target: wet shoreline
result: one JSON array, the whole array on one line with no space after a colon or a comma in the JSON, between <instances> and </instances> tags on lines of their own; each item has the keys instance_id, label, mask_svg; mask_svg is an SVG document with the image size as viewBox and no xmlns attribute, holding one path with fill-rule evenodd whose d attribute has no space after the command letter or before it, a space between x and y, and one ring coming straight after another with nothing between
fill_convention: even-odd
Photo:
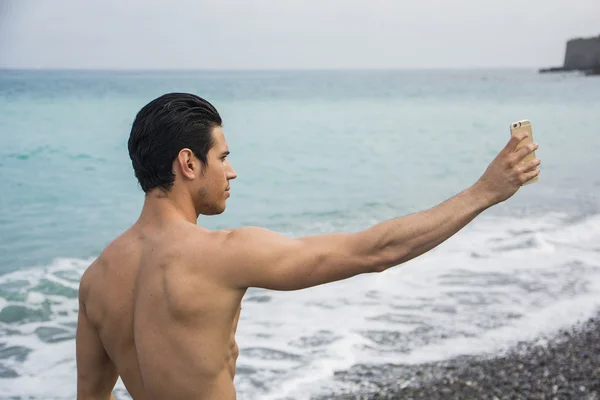
<instances>
[{"instance_id":1,"label":"wet shoreline","mask_svg":"<svg viewBox=\"0 0 600 400\"><path fill-rule=\"evenodd\" d=\"M375 366L357 365L346 371L336 372L335 379L352 385L353 389L320 397L319 400L330 399L344 400L357 399L377 400L382 399L533 399L561 399L600 400L600 313L595 317L580 323L571 329L561 331L553 337L543 337L533 342L524 342L500 356L489 358L467 356L440 362L415 365L385 365Z\"/></svg>"}]
</instances>

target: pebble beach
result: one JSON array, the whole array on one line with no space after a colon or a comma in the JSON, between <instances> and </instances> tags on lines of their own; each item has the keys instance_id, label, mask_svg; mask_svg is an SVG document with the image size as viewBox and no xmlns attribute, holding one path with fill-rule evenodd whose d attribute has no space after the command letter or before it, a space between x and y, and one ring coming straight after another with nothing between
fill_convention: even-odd
<instances>
[{"instance_id":1,"label":"pebble beach","mask_svg":"<svg viewBox=\"0 0 600 400\"><path fill-rule=\"evenodd\" d=\"M542 399L555 400L570 399L593 400L600 399L600 314L568 330L563 330L553 337L542 337L534 342L521 343L501 356L491 357L462 357L442 362L417 365L391 365L373 366L357 365L347 371L336 373L336 379L353 383L353 392L337 393L319 399L331 398L340 400L361 399L377 400L382 399L488 399L493 400L516 399Z\"/></svg>"}]
</instances>

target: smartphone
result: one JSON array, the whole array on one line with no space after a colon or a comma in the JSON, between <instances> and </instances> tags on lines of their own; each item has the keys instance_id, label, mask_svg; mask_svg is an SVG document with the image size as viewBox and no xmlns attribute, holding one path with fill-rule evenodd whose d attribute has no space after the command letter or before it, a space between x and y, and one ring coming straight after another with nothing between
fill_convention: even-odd
<instances>
[{"instance_id":1,"label":"smartphone","mask_svg":"<svg viewBox=\"0 0 600 400\"><path fill-rule=\"evenodd\" d=\"M510 126L510 131L513 136L519 132L523 132L524 131L528 133L528 137L520 142L517 147L516 151L523 147L533 142L532 129L530 120L520 120L522 121L513 122ZM526 156L521 162L527 162L536 158L535 151ZM524 185L530 184L538 181L539 175L524 183Z\"/></svg>"}]
</instances>

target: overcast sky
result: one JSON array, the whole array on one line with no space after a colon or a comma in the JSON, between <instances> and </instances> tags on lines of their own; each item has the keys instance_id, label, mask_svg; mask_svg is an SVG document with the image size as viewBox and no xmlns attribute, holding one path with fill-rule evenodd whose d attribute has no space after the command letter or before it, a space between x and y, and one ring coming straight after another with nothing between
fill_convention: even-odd
<instances>
[{"instance_id":1,"label":"overcast sky","mask_svg":"<svg viewBox=\"0 0 600 400\"><path fill-rule=\"evenodd\" d=\"M72 68L247 69L296 68L396 68L498 67L515 66L535 67L561 65L567 38L600 35L600 0L201 0L189 1L121 0L88 1L74 0L0 0L0 67L53 68Z\"/></svg>"}]
</instances>

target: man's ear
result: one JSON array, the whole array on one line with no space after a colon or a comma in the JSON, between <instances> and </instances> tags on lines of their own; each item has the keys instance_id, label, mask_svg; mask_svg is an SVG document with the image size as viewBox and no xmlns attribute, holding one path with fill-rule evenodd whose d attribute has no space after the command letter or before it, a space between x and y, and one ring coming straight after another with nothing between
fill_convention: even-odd
<instances>
[{"instance_id":1,"label":"man's ear","mask_svg":"<svg viewBox=\"0 0 600 400\"><path fill-rule=\"evenodd\" d=\"M184 178L193 179L200 173L199 169L200 167L196 161L194 153L188 148L184 148L179 152L177 157L175 161Z\"/></svg>"}]
</instances>

